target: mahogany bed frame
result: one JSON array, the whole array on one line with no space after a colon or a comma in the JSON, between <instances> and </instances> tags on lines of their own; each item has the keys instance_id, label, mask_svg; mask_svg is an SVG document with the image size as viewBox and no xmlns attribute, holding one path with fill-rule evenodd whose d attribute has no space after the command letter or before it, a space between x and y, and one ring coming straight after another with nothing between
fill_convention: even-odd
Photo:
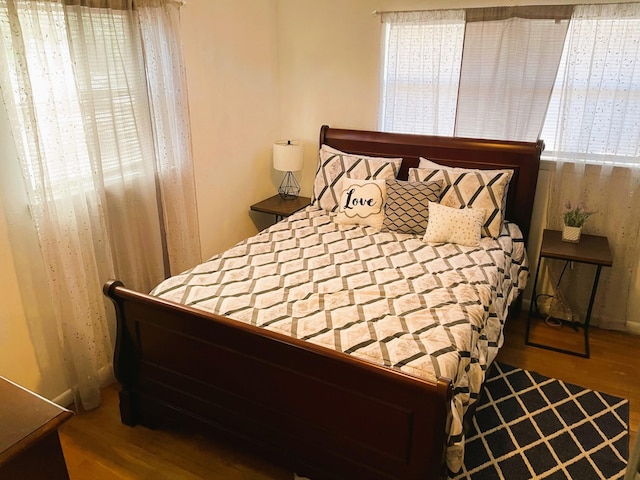
<instances>
[{"instance_id":1,"label":"mahogany bed frame","mask_svg":"<svg viewBox=\"0 0 640 480\"><path fill-rule=\"evenodd\" d=\"M238 442L313 480L346 478L387 479L419 479L440 478L446 475L444 457L452 389L450 380L442 377L436 382L425 381L313 344L125 288L121 282L113 280L106 283L103 290L116 306L117 334L114 363L116 378L121 383L120 411L123 424L155 427L188 424ZM319 142L347 152L376 156L404 157L399 178L406 179L409 167L417 165L419 156L451 166L490 169L510 168L515 171L508 190L507 219L517 223L527 239L543 142L531 143L410 135L321 127Z\"/></svg>"}]
</instances>

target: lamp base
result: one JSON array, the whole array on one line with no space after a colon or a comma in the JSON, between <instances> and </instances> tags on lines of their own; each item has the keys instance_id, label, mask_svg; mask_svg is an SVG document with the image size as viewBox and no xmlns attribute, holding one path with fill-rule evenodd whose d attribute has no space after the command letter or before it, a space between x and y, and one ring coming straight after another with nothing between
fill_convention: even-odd
<instances>
[{"instance_id":1,"label":"lamp base","mask_svg":"<svg viewBox=\"0 0 640 480\"><path fill-rule=\"evenodd\" d=\"M285 175L279 187L278 192L281 197L285 200L291 200L296 199L299 195L300 191L300 187L298 183L290 170Z\"/></svg>"}]
</instances>

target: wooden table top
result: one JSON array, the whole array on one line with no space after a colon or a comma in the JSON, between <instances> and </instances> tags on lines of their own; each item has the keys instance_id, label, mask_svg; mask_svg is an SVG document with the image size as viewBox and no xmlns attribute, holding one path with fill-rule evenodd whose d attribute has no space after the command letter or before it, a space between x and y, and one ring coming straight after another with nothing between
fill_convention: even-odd
<instances>
[{"instance_id":1,"label":"wooden table top","mask_svg":"<svg viewBox=\"0 0 640 480\"><path fill-rule=\"evenodd\" d=\"M18 454L36 443L43 437L56 429L73 415L71 411L63 408L48 400L0 376L0 465L4 464Z\"/></svg>"},{"instance_id":2,"label":"wooden table top","mask_svg":"<svg viewBox=\"0 0 640 480\"><path fill-rule=\"evenodd\" d=\"M278 194L255 204L250 207L252 210L275 215L284 216L290 215L303 208L304 208L310 204L311 198L299 196L291 199L284 199Z\"/></svg>"},{"instance_id":3,"label":"wooden table top","mask_svg":"<svg viewBox=\"0 0 640 480\"><path fill-rule=\"evenodd\" d=\"M562 241L562 231L544 229L540 255L542 257L553 258L597 265L606 266L611 266L613 262L612 256L607 237L594 235L582 234L578 243L574 243Z\"/></svg>"}]
</instances>

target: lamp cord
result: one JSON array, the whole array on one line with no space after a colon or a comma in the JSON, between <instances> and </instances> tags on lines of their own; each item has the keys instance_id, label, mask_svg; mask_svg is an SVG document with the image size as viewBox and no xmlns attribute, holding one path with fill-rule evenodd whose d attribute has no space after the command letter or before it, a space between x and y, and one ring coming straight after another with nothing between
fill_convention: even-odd
<instances>
[{"instance_id":1,"label":"lamp cord","mask_svg":"<svg viewBox=\"0 0 640 480\"><path fill-rule=\"evenodd\" d=\"M560 275L556 283L554 291L554 295L542 294L536 295L535 300L535 306L537 313L541 313L538 306L538 298L543 297L550 297L552 302L555 298L556 299L559 288L563 277L568 265L570 264L570 260L566 260ZM549 309L544 319L545 323L550 326L558 328L562 326L562 322L558 319L554 319L551 315L551 304Z\"/></svg>"}]
</instances>

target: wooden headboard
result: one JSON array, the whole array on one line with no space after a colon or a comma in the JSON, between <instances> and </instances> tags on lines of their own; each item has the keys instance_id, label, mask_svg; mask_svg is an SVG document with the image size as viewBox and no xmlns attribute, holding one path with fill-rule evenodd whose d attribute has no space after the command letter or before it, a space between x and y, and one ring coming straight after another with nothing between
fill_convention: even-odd
<instances>
[{"instance_id":1,"label":"wooden headboard","mask_svg":"<svg viewBox=\"0 0 640 480\"><path fill-rule=\"evenodd\" d=\"M404 158L398 178L406 181L409 168L418 166L419 158L423 157L441 164L454 167L485 169L512 169L514 173L509 185L506 213L506 219L517 224L522 231L526 243L529 232L540 163L540 156L544 145L541 140L536 143L450 137L429 136L331 128L325 124L320 131L320 145L325 144L345 152L374 156Z\"/></svg>"}]
</instances>

